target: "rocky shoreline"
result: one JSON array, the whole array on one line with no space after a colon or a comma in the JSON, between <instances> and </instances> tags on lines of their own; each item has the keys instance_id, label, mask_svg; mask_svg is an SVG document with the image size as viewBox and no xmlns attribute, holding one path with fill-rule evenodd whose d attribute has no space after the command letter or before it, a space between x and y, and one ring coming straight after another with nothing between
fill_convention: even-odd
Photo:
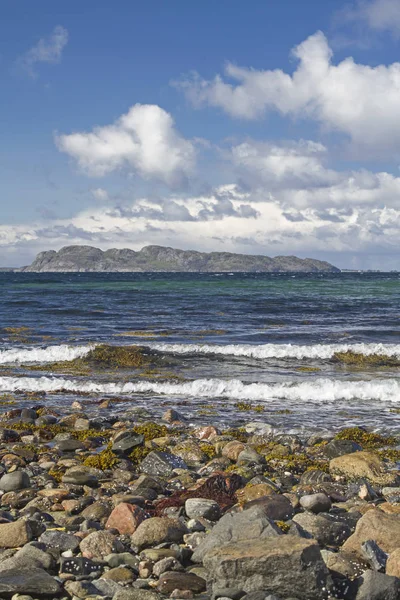
<instances>
[{"instance_id":1,"label":"rocky shoreline","mask_svg":"<svg viewBox=\"0 0 400 600\"><path fill-rule=\"evenodd\" d=\"M107 417L91 417L83 401L75 402L63 413L33 397L30 408L14 408L3 413L0 425L0 598L27 600L45 598L115 600L161 600L165 598L211 600L313 600L333 598L348 600L397 600L400 596L400 513L399 440L352 427L328 439L315 436L305 440L294 435L274 434L261 422L226 431L210 425L192 427L174 409L169 409L158 423L137 421L130 415L114 414L108 399L99 403L108 413Z\"/></svg>"}]
</instances>

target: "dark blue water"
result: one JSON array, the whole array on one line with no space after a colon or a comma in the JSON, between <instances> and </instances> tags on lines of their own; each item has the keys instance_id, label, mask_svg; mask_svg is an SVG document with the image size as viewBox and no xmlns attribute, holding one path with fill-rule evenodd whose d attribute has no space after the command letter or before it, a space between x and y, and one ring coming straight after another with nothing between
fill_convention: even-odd
<instances>
[{"instance_id":1,"label":"dark blue water","mask_svg":"<svg viewBox=\"0 0 400 600\"><path fill-rule=\"evenodd\" d=\"M84 388L96 397L100 394L124 394L132 407L151 407L157 412L161 406L181 404L183 412L192 420L229 420L235 422L254 420L299 430L341 427L344 421L381 428L397 428L400 393L398 369L352 370L334 363L331 358L336 350L352 349L364 353L381 353L400 358L400 274L351 273L323 275L239 274L56 274L0 273L0 361L3 371L0 377L0 392L20 394L30 390L52 391L52 401L69 401ZM149 380L133 372L119 376L109 374L88 379L65 376L46 371L46 363L71 357L78 346L84 354L92 343L147 345L161 354L169 371L180 377L180 383L166 380ZM234 405L239 401L264 405L265 413L240 413ZM27 363L43 364L44 373L23 369ZM275 412L284 408L294 412L284 417Z\"/></svg>"}]
</instances>

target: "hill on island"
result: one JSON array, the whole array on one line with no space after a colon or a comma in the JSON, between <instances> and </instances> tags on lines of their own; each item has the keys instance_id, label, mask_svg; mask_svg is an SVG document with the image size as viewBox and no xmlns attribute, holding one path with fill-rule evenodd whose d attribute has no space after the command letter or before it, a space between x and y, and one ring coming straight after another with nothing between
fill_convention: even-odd
<instances>
[{"instance_id":1,"label":"hill on island","mask_svg":"<svg viewBox=\"0 0 400 600\"><path fill-rule=\"evenodd\" d=\"M327 262L309 258L301 259L294 256L279 256L274 258L258 255L249 255L224 252L214 252L206 253L153 245L144 247L140 252L129 249L112 249L104 251L95 247L83 246L66 246L57 252L52 250L39 253L32 264L20 270L26 272L323 272L332 273L341 271Z\"/></svg>"}]
</instances>

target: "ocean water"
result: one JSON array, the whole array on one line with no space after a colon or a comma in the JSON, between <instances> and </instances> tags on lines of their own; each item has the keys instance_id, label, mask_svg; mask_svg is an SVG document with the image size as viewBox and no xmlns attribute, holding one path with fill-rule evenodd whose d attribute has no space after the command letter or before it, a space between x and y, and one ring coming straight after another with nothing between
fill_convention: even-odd
<instances>
[{"instance_id":1,"label":"ocean water","mask_svg":"<svg viewBox=\"0 0 400 600\"><path fill-rule=\"evenodd\" d=\"M112 410L157 418L169 407L175 408L191 422L238 426L251 422L270 425L273 429L303 433L332 431L344 426L362 425L382 431L400 430L400 368L351 369L334 362L334 352L350 350L365 354L377 353L400 358L400 275L395 273L287 274L52 274L0 273L0 410L10 409L6 399L12 397L17 405L31 405L38 402L29 393L41 393L40 402L66 409L78 397L91 413L106 417L109 413L98 407L99 399L113 399ZM137 344L156 355L161 366L158 373L119 371L80 376L51 372L50 363L84 356L98 343L119 345Z\"/></svg>"}]
</instances>

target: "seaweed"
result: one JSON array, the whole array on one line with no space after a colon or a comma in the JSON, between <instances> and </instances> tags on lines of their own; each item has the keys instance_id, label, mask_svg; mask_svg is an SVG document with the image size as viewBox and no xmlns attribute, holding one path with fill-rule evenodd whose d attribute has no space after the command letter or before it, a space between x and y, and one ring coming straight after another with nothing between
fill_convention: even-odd
<instances>
[{"instance_id":1,"label":"seaweed","mask_svg":"<svg viewBox=\"0 0 400 600\"><path fill-rule=\"evenodd\" d=\"M242 487L242 479L238 474L233 474L228 476L218 473L210 477L201 485L193 490L187 490L174 492L171 497L160 500L156 505L155 514L161 516L166 508L175 507L180 507L184 505L186 500L190 498L203 498L213 500L217 502L222 510L229 508L237 502L236 491Z\"/></svg>"},{"instance_id":2,"label":"seaweed","mask_svg":"<svg viewBox=\"0 0 400 600\"><path fill-rule=\"evenodd\" d=\"M344 352L335 352L332 359L335 363L336 362L353 367L365 368L368 367L400 367L400 359L381 354L376 354L366 355L361 353L357 353L349 350Z\"/></svg>"},{"instance_id":3,"label":"seaweed","mask_svg":"<svg viewBox=\"0 0 400 600\"><path fill-rule=\"evenodd\" d=\"M350 440L360 444L364 449L375 449L384 446L395 446L398 442L396 438L391 436L385 436L375 433L366 431L365 429L358 427L345 428L337 434L336 433L335 439L340 440Z\"/></svg>"},{"instance_id":4,"label":"seaweed","mask_svg":"<svg viewBox=\"0 0 400 600\"><path fill-rule=\"evenodd\" d=\"M95 455L90 456L84 459L83 464L86 466L96 468L102 470L102 471L111 469L117 464L118 460L116 456L112 451L109 444L106 449Z\"/></svg>"}]
</instances>

